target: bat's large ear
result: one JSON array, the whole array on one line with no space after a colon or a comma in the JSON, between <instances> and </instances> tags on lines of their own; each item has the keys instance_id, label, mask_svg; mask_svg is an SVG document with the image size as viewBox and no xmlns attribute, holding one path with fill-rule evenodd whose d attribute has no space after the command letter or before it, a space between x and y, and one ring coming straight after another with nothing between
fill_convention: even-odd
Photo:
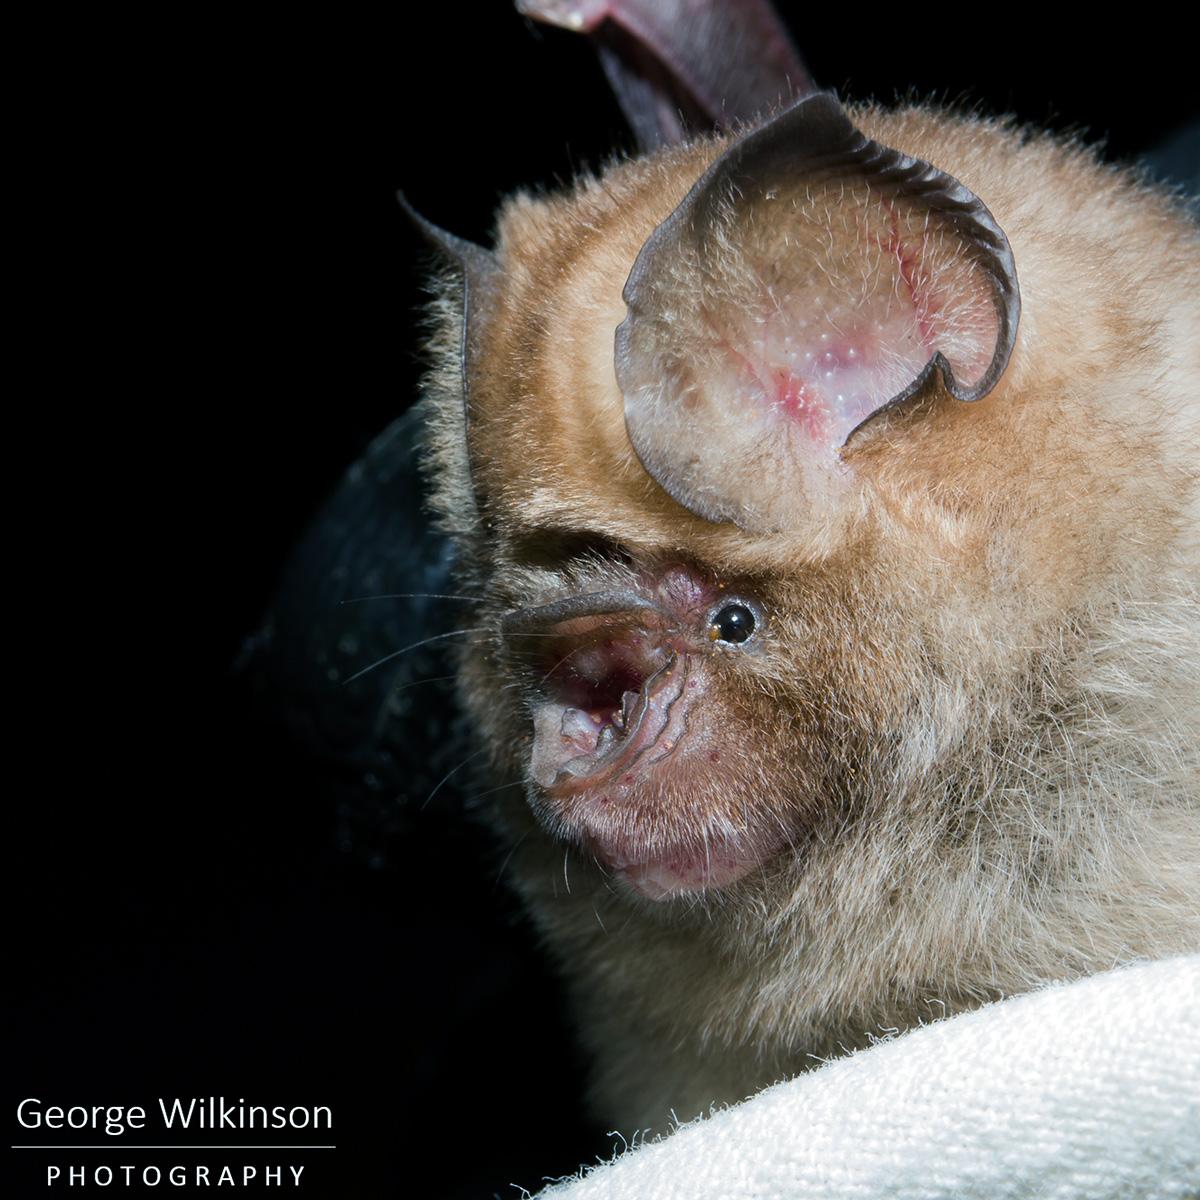
<instances>
[{"instance_id":1,"label":"bat's large ear","mask_svg":"<svg viewBox=\"0 0 1200 1200\"><path fill-rule=\"evenodd\" d=\"M990 391L1003 373L1015 340L1019 311L1018 283L1008 241L982 202L958 181L926 163L879 145L858 132L833 96L819 93L796 104L727 150L645 243L626 285L627 318L616 332L616 368L632 443L648 473L682 505L711 521L731 520L755 532L786 527L809 511L838 475L840 449L859 427L938 379L958 400L975 401Z\"/></svg>"},{"instance_id":2,"label":"bat's large ear","mask_svg":"<svg viewBox=\"0 0 1200 1200\"><path fill-rule=\"evenodd\" d=\"M469 386L479 355L480 332L491 306L500 272L495 256L485 248L440 229L415 211L402 193L397 193L397 198L404 212L440 256L457 268L462 277L464 309L462 323L463 336L461 352L465 427L469 428L470 418Z\"/></svg>"},{"instance_id":3,"label":"bat's large ear","mask_svg":"<svg viewBox=\"0 0 1200 1200\"><path fill-rule=\"evenodd\" d=\"M463 298L461 360L462 422L461 462L471 479L471 490L477 510L482 510L481 493L469 450L469 435L471 420L471 386L480 356L481 331L494 301L500 270L496 257L485 248L449 233L434 225L415 211L401 192L396 196L405 213L439 255L458 270L461 276Z\"/></svg>"}]
</instances>

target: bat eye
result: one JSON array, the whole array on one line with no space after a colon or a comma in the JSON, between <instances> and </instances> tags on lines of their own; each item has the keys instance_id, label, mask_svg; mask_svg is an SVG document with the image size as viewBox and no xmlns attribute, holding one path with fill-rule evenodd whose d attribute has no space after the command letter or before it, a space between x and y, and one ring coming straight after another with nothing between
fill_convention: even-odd
<instances>
[{"instance_id":1,"label":"bat eye","mask_svg":"<svg viewBox=\"0 0 1200 1200\"><path fill-rule=\"evenodd\" d=\"M731 603L722 607L713 617L708 636L711 641L720 641L732 644L742 644L752 636L756 627L756 620L752 611L741 603Z\"/></svg>"}]
</instances>

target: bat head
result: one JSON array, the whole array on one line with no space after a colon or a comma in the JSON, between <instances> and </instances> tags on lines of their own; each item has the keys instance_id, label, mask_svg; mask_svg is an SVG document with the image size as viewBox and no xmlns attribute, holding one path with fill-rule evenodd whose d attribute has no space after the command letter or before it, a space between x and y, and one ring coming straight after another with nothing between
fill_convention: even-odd
<instances>
[{"instance_id":1,"label":"bat head","mask_svg":"<svg viewBox=\"0 0 1200 1200\"><path fill-rule=\"evenodd\" d=\"M914 152L938 128L946 155L962 152L954 121L863 115L904 142L898 149L860 131L830 95L814 95L740 135L707 139L618 165L561 198L516 197L502 214L498 250L486 252L430 231L460 269L459 320L446 323L464 373L447 370L430 454L442 518L456 532L489 634L462 656L465 704L500 771L523 780L527 810L507 812L514 841L528 834L527 815L640 896L660 900L755 886L796 863L840 821L896 823L906 793L953 789L962 760L1020 718L1007 696L1028 672L1040 625L1081 573L1071 538L1096 543L1084 509L1047 525L1038 504L1056 502L1037 481L1025 412L1035 356L1017 341L1020 301L1013 250L988 206L962 182ZM1078 461L1080 479L1093 473L1081 448L1059 454ZM1036 436L1055 438L1054 414L1043 414ZM926 828L908 812L910 840ZM1017 135L992 130L1003 151Z\"/></svg>"}]
</instances>

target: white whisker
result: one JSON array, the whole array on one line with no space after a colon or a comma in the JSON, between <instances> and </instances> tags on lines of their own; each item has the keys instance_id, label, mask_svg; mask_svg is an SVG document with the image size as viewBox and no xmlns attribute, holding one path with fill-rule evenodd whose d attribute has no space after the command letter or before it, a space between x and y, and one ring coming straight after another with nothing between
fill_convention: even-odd
<instances>
[{"instance_id":1,"label":"white whisker","mask_svg":"<svg viewBox=\"0 0 1200 1200\"><path fill-rule=\"evenodd\" d=\"M485 633L489 631L489 627L476 627L465 629L453 630L425 638L386 655L346 679L343 686L347 685L392 660L411 651L440 640L476 633Z\"/></svg>"},{"instance_id":2,"label":"white whisker","mask_svg":"<svg viewBox=\"0 0 1200 1200\"><path fill-rule=\"evenodd\" d=\"M486 752L486 747L465 758L444 775L430 792L420 807L422 811L447 781L457 772L474 760Z\"/></svg>"},{"instance_id":3,"label":"white whisker","mask_svg":"<svg viewBox=\"0 0 1200 1200\"><path fill-rule=\"evenodd\" d=\"M468 602L477 601L481 598L464 595L433 593L389 593L383 594L347 598L338 602L341 606L375 601L420 598L449 600L459 602Z\"/></svg>"}]
</instances>

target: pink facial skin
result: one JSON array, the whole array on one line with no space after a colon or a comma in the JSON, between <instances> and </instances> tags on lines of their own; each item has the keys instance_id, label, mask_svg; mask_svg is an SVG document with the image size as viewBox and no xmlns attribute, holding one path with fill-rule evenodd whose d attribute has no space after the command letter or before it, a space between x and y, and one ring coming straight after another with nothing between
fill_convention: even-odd
<instances>
[{"instance_id":1,"label":"pink facial skin","mask_svg":"<svg viewBox=\"0 0 1200 1200\"><path fill-rule=\"evenodd\" d=\"M539 793L534 807L553 833L577 845L641 896L664 900L726 886L752 871L780 849L786 838L777 821L756 822L754 810L738 797L744 784L735 755L727 753L729 718L713 679L718 655L759 652L764 621L759 610L754 632L739 644L721 640L714 618L732 603L750 611L748 601L730 596L686 566L674 565L641 575L636 592L582 597L565 618L553 620L538 631L540 699L533 707L535 737L530 771ZM551 616L560 616L561 604L546 606Z\"/></svg>"}]
</instances>

